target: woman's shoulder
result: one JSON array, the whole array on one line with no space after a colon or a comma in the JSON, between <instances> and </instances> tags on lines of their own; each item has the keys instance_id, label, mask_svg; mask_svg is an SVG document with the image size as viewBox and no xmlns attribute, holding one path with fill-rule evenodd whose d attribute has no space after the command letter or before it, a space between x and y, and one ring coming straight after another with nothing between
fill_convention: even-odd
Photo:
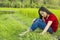
<instances>
[{"instance_id":1,"label":"woman's shoulder","mask_svg":"<svg viewBox=\"0 0 60 40\"><path fill-rule=\"evenodd\" d=\"M52 19L57 19L56 15L52 13L50 15L51 20Z\"/></svg>"},{"instance_id":2,"label":"woman's shoulder","mask_svg":"<svg viewBox=\"0 0 60 40\"><path fill-rule=\"evenodd\" d=\"M55 17L56 17L56 15L52 13L51 12L50 16Z\"/></svg>"}]
</instances>

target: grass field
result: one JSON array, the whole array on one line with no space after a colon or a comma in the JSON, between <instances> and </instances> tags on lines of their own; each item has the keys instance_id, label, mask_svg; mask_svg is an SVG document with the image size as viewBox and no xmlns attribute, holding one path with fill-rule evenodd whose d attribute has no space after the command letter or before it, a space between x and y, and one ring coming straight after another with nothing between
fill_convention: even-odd
<instances>
[{"instance_id":1,"label":"grass field","mask_svg":"<svg viewBox=\"0 0 60 40\"><path fill-rule=\"evenodd\" d=\"M0 11L3 10L14 10L14 13L8 12L0 12L0 36L0 40L55 40L55 38L52 38L51 34L47 33L43 35L38 34L42 31L39 29L35 30L37 31L27 33L25 36L21 37L19 37L19 34L25 31L26 31L26 29L30 27L32 23L32 21L34 18L38 18L38 9L36 8L0 8ZM50 9L49 10L57 16L59 23L60 24L60 20L59 22L60 18L60 10ZM57 36L60 36L60 25L59 25L58 29L56 33ZM56 38L56 40L57 40L57 39Z\"/></svg>"}]
</instances>

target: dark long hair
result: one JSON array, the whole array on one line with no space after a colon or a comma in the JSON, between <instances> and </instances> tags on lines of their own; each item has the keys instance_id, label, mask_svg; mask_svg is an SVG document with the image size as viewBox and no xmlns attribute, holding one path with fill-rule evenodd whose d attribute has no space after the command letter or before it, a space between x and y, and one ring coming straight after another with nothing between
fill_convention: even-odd
<instances>
[{"instance_id":1,"label":"dark long hair","mask_svg":"<svg viewBox=\"0 0 60 40\"><path fill-rule=\"evenodd\" d=\"M40 11L46 12L47 14L51 14L51 13L48 9L44 7L40 7L38 11L39 17L41 20L42 18L42 14L41 16Z\"/></svg>"}]
</instances>

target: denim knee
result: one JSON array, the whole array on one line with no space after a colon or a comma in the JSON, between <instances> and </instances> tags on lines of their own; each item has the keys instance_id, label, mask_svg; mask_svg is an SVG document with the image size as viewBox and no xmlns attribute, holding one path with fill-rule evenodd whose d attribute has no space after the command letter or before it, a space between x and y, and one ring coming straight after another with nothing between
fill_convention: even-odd
<instances>
[{"instance_id":1,"label":"denim knee","mask_svg":"<svg viewBox=\"0 0 60 40\"><path fill-rule=\"evenodd\" d=\"M33 22L37 22L38 23L43 21L39 18L35 18L37 19Z\"/></svg>"}]
</instances>

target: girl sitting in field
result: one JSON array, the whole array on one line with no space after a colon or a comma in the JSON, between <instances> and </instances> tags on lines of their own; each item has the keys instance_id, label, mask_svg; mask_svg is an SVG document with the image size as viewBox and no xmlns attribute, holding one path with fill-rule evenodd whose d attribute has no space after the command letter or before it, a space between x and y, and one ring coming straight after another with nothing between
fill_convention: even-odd
<instances>
[{"instance_id":1,"label":"girl sitting in field","mask_svg":"<svg viewBox=\"0 0 60 40\"><path fill-rule=\"evenodd\" d=\"M55 33L57 31L58 27L58 21L56 16L47 9L44 7L40 7L39 11L38 9L39 18L36 18L33 22L30 28L26 31L21 34L18 35L24 35L28 32L31 31L35 31L37 27L38 28L39 28L43 30L40 34L42 34L42 35L47 32L49 32L51 34Z\"/></svg>"}]
</instances>

